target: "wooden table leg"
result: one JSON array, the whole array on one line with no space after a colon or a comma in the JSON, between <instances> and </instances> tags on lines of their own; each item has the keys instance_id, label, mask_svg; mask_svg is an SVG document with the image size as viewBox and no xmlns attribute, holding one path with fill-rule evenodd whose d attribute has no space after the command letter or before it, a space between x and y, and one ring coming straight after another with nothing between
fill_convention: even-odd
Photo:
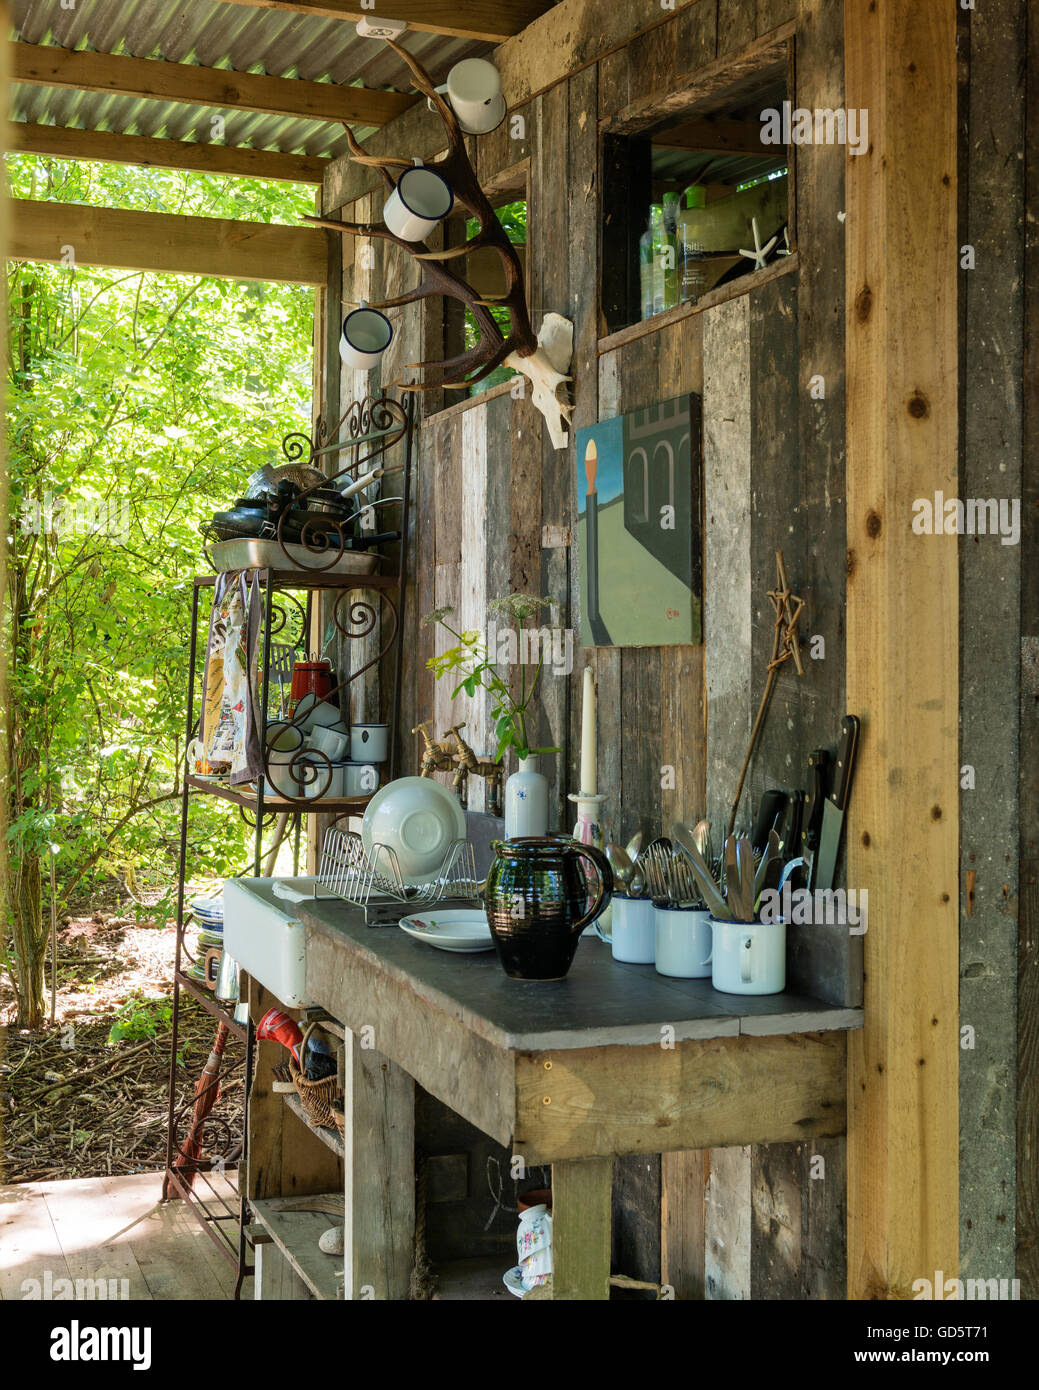
<instances>
[{"instance_id":1,"label":"wooden table leg","mask_svg":"<svg viewBox=\"0 0 1039 1390\"><path fill-rule=\"evenodd\" d=\"M255 1245L254 1252L254 1299L268 1301L309 1301L313 1297L304 1282L292 1267L290 1261L273 1241Z\"/></svg>"},{"instance_id":2,"label":"wooden table leg","mask_svg":"<svg viewBox=\"0 0 1039 1390\"><path fill-rule=\"evenodd\" d=\"M344 1109L346 1120L344 1170L345 1196L344 1257L344 1299L402 1300L407 1296L414 1256L415 1208L414 1139L414 1083L410 1075L376 1051L362 1046L360 1037L347 1031L344 1047Z\"/></svg>"},{"instance_id":3,"label":"wooden table leg","mask_svg":"<svg viewBox=\"0 0 1039 1390\"><path fill-rule=\"evenodd\" d=\"M595 1158L556 1162L552 1165L553 1215L552 1241L553 1259L552 1296L554 1300L608 1300L611 1248L611 1211L613 1158Z\"/></svg>"}]
</instances>

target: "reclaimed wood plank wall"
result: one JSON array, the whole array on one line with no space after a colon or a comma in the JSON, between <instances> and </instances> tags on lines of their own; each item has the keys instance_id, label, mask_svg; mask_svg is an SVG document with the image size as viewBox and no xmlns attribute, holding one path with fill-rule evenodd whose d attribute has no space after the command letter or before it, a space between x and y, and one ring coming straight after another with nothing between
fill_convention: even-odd
<instances>
[{"instance_id":1,"label":"reclaimed wood plank wall","mask_svg":"<svg viewBox=\"0 0 1039 1390\"><path fill-rule=\"evenodd\" d=\"M826 685L820 690L814 668L802 682L810 694L781 685L770 733L753 770L751 789L802 784L803 753L834 736L844 664L840 604L843 567L842 468L841 353L842 287L840 187L827 188L832 166L798 186L798 213L815 234L808 289L803 266L734 299L620 346L600 351L597 274L600 222L598 130L618 110L668 91L675 75L718 63L793 17L792 0L754 3L699 3L519 107L526 139L514 141L507 126L478 144L479 173L485 182L529 157L528 295L534 321L551 309L575 321L575 424L579 427L691 391L704 394L706 567L705 647L576 650L570 678L545 677L537 738L566 750L550 767L556 823L566 827L572 818L564 794L577 786L582 668L595 670L600 714L600 781L611 797L605 816L614 836L657 833L706 809L723 824L758 697L772 621L764 594L774 580L774 550L784 548L792 581L809 602L810 629L827 635ZM484 713L435 686L424 661L447 643L419 621L432 607L451 604L477 627L483 602L512 590L539 591L560 601L559 622L580 631L579 560L568 543L576 509L573 455L554 452L530 403L501 390L424 417L418 452L402 718L402 771L417 771L418 744L410 728L432 715L438 734L457 718L479 730ZM843 1291L843 1141L826 1142L828 1189L841 1190L827 1205L809 1191L803 1145L668 1156L663 1168L658 1155L616 1161L613 1264L633 1277L659 1279L665 1263L680 1296L703 1294L712 1297L785 1296L801 1286L825 1297ZM432 332L413 315L398 319L398 362L419 360ZM817 370L827 373L827 419L801 420L802 381ZM840 50L841 32L809 10L816 72ZM362 217L379 215L381 193L365 198ZM814 534L807 540L801 510L813 503ZM487 496L486 528L478 528L474 507ZM734 1219L746 1233L740 1242L729 1239ZM819 517L828 502L834 510L825 527ZM682 1211L681 1234L667 1213Z\"/></svg>"},{"instance_id":2,"label":"reclaimed wood plank wall","mask_svg":"<svg viewBox=\"0 0 1039 1390\"><path fill-rule=\"evenodd\" d=\"M721 60L739 70L749 46L794 21L791 100L797 105L833 109L843 105L843 7L823 0L700 0L514 109L512 121L474 146L484 184L524 165L529 182L528 297L535 325L551 309L574 319L577 428L687 392L702 393L705 483L705 644L662 649L575 649L569 677L545 676L537 738L565 749L549 766L557 825L569 825L579 754L581 672L591 664L599 690L600 784L611 796L605 819L614 836L658 832L705 809L723 825L761 685L770 636L775 549L783 548L792 585L807 601L801 632L816 641L804 678L783 672L748 784L753 801L769 786L803 786L808 751L833 743L845 702L844 149L824 145L793 150L797 266L746 293L619 346L600 346L599 251L602 224L612 215L600 191L600 124L674 89L676 75L703 73L712 90L725 86ZM411 728L432 717L438 734L461 719L478 754L491 746L485 710L435 684L425 662L447 643L420 619L436 606L451 604L467 624L484 626L486 601L519 590L557 598L559 624L580 633L579 558L569 544L576 513L573 454L552 451L533 406L505 388L459 404L439 393L422 399L414 481L399 747L402 773L417 772L420 745ZM618 1160L615 1171L614 1266L628 1275L673 1283L679 1296L841 1298L845 1293L845 1143L834 1140ZM965 473L978 496L1014 493L989 439L999 436L1008 459L1020 458L1022 417L1038 419L1034 344L1020 339L1021 283L1035 301L1035 245L1024 246L1020 204L1024 177L1033 198L1039 178L1012 165L1039 104L1025 104L1016 0L996 0L983 27L964 19L961 180L973 192L962 241L1002 247L965 296L964 338L977 343L967 370ZM997 1019L1014 963L1016 887L1008 874L982 887L981 859L1017 837L1017 810L999 789L1015 776L1013 737L1004 737L1020 669L1037 699L1034 567L1018 566L1009 584L989 570L1008 557L965 546L961 569L964 597L963 754L984 743L988 779L963 810L963 865L979 868L973 915L961 914L964 963L961 1005L979 1018ZM966 1272L1002 1273L1013 1262L1013 1016L1008 1009L961 1073L961 1128L977 1140L964 1155L961 1247ZM1037 851L1023 808L1020 973L1017 1211L1020 1272L1035 1281L1039 1183L1028 1128L1035 1114ZM861 1000L860 943L803 927L791 936L791 984L833 1000ZM425 312L397 311L394 347L370 382L343 374L342 400L396 379L405 363L443 356L445 330L438 300ZM380 296L414 283L414 267L378 242L345 258L343 297ZM1037 754L1029 710L1022 704L1021 787L1034 819ZM1003 635L997 684L990 663L993 594L997 594ZM1000 384L1018 379L1022 350L1033 364L1023 403ZM343 214L378 219L384 196L378 190ZM1026 457L1025 497L1036 497L1036 445ZM1036 548L1034 509L1027 506L1023 547ZM999 341L1003 374L993 376L992 341ZM664 766L674 766L675 786L661 785ZM1009 168L1013 197L1001 198Z\"/></svg>"},{"instance_id":3,"label":"reclaimed wood plank wall","mask_svg":"<svg viewBox=\"0 0 1039 1390\"><path fill-rule=\"evenodd\" d=\"M1021 622L1034 623L1035 600L1028 602L1022 546L1004 546L993 538L965 538L960 543L960 766L972 768L974 783L960 791L960 1025L973 1027L973 1047L960 1050L959 1088L960 1174L960 1277L1009 1277L1015 1266L1015 1243L1021 1254L1022 1298L1039 1295L1035 1138L1035 984L1039 962L1035 946L1035 770L1027 774L1028 742L1034 747L1034 721L1022 697L1039 693L1033 661L1029 683L1027 638L1022 647ZM960 272L961 497L1022 497L1024 330L1022 291L1025 269L1025 117L1026 32L1015 0L994 0L982 23L966 10L959 15L959 245L975 247L976 267ZM1018 1026L1031 1062L1022 1069L1021 1115L1014 1104ZM1023 952L1019 1009L1015 1017L1019 909ZM1022 805L1007 791L1017 783L1020 715ZM1015 1120L1023 1141L1015 1164ZM1021 841L1020 892L1015 847ZM1018 1203L1016 1242L1014 1202L1016 1168Z\"/></svg>"}]
</instances>

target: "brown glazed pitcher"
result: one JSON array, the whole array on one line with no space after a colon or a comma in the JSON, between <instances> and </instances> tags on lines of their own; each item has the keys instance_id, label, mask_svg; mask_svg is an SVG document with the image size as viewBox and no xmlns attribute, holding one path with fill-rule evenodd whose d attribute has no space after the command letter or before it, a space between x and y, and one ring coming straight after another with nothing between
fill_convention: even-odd
<instances>
[{"instance_id":1,"label":"brown glazed pitcher","mask_svg":"<svg viewBox=\"0 0 1039 1390\"><path fill-rule=\"evenodd\" d=\"M485 911L500 961L508 977L525 980L554 981L563 979L571 966L582 931L598 918L607 905L614 886L611 869L602 853L567 836L519 837L491 844L497 856L488 874ZM598 879L598 890L590 908L585 910L588 899L587 881L579 860L590 860Z\"/></svg>"}]
</instances>

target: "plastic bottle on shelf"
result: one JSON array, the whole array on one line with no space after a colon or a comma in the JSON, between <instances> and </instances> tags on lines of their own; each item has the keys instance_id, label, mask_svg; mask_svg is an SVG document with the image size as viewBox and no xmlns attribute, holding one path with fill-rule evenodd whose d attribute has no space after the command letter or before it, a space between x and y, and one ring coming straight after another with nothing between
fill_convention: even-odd
<instances>
[{"instance_id":1,"label":"plastic bottle on shelf","mask_svg":"<svg viewBox=\"0 0 1039 1390\"><path fill-rule=\"evenodd\" d=\"M664 285L663 308L668 309L678 306L680 297L681 275L678 234L678 218L681 202L681 195L676 192L667 192L663 195L662 220L664 243L663 260L664 274Z\"/></svg>"},{"instance_id":2,"label":"plastic bottle on shelf","mask_svg":"<svg viewBox=\"0 0 1039 1390\"><path fill-rule=\"evenodd\" d=\"M678 220L678 239L680 270L680 296L682 302L696 302L704 293L706 282L706 268L704 262L704 248L696 233L696 218L687 214L706 207L706 191L702 186L692 185L684 190L685 214L680 214Z\"/></svg>"},{"instance_id":3,"label":"plastic bottle on shelf","mask_svg":"<svg viewBox=\"0 0 1039 1390\"><path fill-rule=\"evenodd\" d=\"M663 312L665 305L666 275L665 266L668 248L663 219L663 204L652 204L650 211L650 225L652 260L653 300L653 315Z\"/></svg>"},{"instance_id":4,"label":"plastic bottle on shelf","mask_svg":"<svg viewBox=\"0 0 1039 1390\"><path fill-rule=\"evenodd\" d=\"M639 243L639 259L641 316L644 321L654 315L654 280L653 235L650 227L641 236Z\"/></svg>"}]
</instances>

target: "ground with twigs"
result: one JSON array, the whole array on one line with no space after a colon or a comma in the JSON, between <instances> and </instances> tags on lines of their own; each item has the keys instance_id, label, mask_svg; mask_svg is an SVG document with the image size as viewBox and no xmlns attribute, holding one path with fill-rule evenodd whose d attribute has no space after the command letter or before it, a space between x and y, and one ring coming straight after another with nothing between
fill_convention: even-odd
<instances>
[{"instance_id":1,"label":"ground with twigs","mask_svg":"<svg viewBox=\"0 0 1039 1390\"><path fill-rule=\"evenodd\" d=\"M33 1033L0 1026L0 1181L10 1183L124 1174L161 1169L165 1165L175 928L144 924L113 907L66 920L58 930L58 985L54 1024ZM216 1021L188 996L181 994L177 1104L191 1106L194 1081L204 1065L215 1033ZM241 1101L241 1068L230 1076L212 1115L235 1126L235 1112ZM9 983L0 977L0 1025L15 1015ZM191 1118L186 1116L179 1133L185 1135Z\"/></svg>"}]
</instances>

